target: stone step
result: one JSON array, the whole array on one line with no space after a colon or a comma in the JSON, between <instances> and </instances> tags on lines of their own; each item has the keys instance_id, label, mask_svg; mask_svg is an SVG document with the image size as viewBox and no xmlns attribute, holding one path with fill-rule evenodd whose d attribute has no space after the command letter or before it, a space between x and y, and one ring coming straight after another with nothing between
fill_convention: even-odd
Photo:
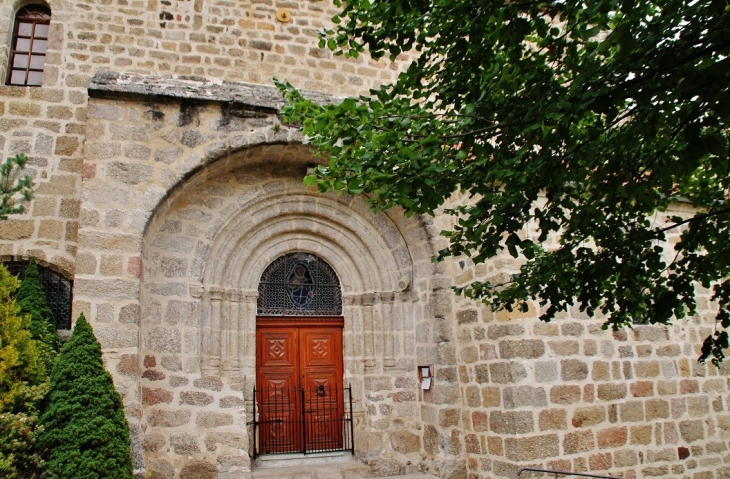
<instances>
[{"instance_id":1,"label":"stone step","mask_svg":"<svg viewBox=\"0 0 730 479\"><path fill-rule=\"evenodd\" d=\"M304 466L323 466L335 464L352 463L356 463L362 465L359 461L355 461L352 454L346 451L339 451L337 452L331 452L307 454L306 455L298 453L270 455L258 457L254 462L253 466L258 469L282 468Z\"/></svg>"},{"instance_id":2,"label":"stone step","mask_svg":"<svg viewBox=\"0 0 730 479\"><path fill-rule=\"evenodd\" d=\"M362 479L368 476L369 471L368 467L357 461L352 460L345 462L341 462L329 464L317 464L305 463L297 465L287 466L282 466L268 465L264 467L255 467L252 469L253 479Z\"/></svg>"},{"instance_id":3,"label":"stone step","mask_svg":"<svg viewBox=\"0 0 730 479\"><path fill-rule=\"evenodd\" d=\"M330 466L311 469L303 467L295 468L279 468L264 470L253 470L253 479L372 479L368 474L369 472L366 466L364 470L348 468L339 468ZM415 473L406 475L390 476L384 479L437 479L437 477L429 474L421 473Z\"/></svg>"},{"instance_id":4,"label":"stone step","mask_svg":"<svg viewBox=\"0 0 730 479\"><path fill-rule=\"evenodd\" d=\"M349 454L339 454L333 454L304 456L300 455L271 456L259 458L254 462L252 470L253 479L362 479L371 477L369 468L361 462L355 459ZM437 479L433 475L417 473L398 476L390 476L390 479Z\"/></svg>"}]
</instances>

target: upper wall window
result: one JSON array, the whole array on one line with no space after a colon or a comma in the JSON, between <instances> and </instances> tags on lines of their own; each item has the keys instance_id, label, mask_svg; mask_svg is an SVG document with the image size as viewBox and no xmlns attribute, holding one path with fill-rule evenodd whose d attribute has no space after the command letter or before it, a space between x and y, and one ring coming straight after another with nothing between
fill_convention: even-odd
<instances>
[{"instance_id":1,"label":"upper wall window","mask_svg":"<svg viewBox=\"0 0 730 479\"><path fill-rule=\"evenodd\" d=\"M8 79L6 83L10 85L33 86L41 86L48 40L51 12L47 7L40 5L29 5L19 10L16 14Z\"/></svg>"}]
</instances>

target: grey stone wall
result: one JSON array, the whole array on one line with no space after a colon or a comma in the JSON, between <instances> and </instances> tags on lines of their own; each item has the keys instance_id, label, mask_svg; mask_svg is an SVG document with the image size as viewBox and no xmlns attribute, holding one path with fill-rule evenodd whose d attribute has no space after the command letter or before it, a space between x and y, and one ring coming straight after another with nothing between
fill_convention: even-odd
<instances>
[{"instance_id":1,"label":"grey stone wall","mask_svg":"<svg viewBox=\"0 0 730 479\"><path fill-rule=\"evenodd\" d=\"M532 304L526 313L498 311L460 297L455 304L458 341L463 440L470 477L514 477L520 466L589 472L631 478L666 477L709 478L730 476L728 440L730 436L730 413L728 399L728 364L721 368L697 363L703 338L713 331L716 306L709 301L710 292L698 286L699 315L678 321L672 326L637 325L615 332L602 329L603 318L589 318L575 306L551 323L539 322L540 305ZM518 271L520 262L506 255L476 266L464 257L450 262L455 285L464 285L475 279L498 280ZM688 213L687 205L676 205L667 215ZM668 238L668 248L677 237Z\"/></svg>"}]
</instances>

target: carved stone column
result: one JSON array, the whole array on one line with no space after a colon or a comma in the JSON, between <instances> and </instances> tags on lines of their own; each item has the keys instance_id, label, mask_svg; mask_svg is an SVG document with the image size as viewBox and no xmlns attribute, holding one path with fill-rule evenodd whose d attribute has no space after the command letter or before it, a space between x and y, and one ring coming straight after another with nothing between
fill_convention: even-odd
<instances>
[{"instance_id":1,"label":"carved stone column","mask_svg":"<svg viewBox=\"0 0 730 479\"><path fill-rule=\"evenodd\" d=\"M198 350L199 350L199 363L201 370L205 367L204 358L207 347L208 337L207 332L208 328L204 327L208 314L206 314L206 303L204 300L204 288L200 285L190 285L189 290L190 296L198 302L198 310L199 312L197 324L198 331L200 332L199 337L200 342Z\"/></svg>"},{"instance_id":2,"label":"carved stone column","mask_svg":"<svg viewBox=\"0 0 730 479\"><path fill-rule=\"evenodd\" d=\"M241 356L241 366L244 376L251 377L255 377L256 357L256 320L258 292L254 290L242 291L242 301L239 308L239 343L243 353Z\"/></svg>"},{"instance_id":3,"label":"carved stone column","mask_svg":"<svg viewBox=\"0 0 730 479\"><path fill-rule=\"evenodd\" d=\"M375 357L373 322L373 309L376 299L376 295L373 293L365 293L361 296L364 344L364 364L365 368L374 368L376 364Z\"/></svg>"},{"instance_id":4,"label":"carved stone column","mask_svg":"<svg viewBox=\"0 0 730 479\"><path fill-rule=\"evenodd\" d=\"M345 356L351 358L361 357L363 349L362 344L361 322L359 316L359 310L360 296L356 294L345 294L343 298L344 334L343 333ZM352 372L355 373L354 369Z\"/></svg>"},{"instance_id":5,"label":"carved stone column","mask_svg":"<svg viewBox=\"0 0 730 479\"><path fill-rule=\"evenodd\" d=\"M343 361L345 369L345 379L347 380L357 376L359 372L359 359L362 355L363 348L362 341L362 322L360 319L360 295L356 294L345 294L342 298L342 314L345 319L345 328L342 336L344 353L343 356Z\"/></svg>"},{"instance_id":6,"label":"carved stone column","mask_svg":"<svg viewBox=\"0 0 730 479\"><path fill-rule=\"evenodd\" d=\"M393 307L395 296L394 292L381 292L380 297L382 304L383 326L382 330L383 338L383 345L384 367L393 367L396 365L394 348L394 328Z\"/></svg>"},{"instance_id":7,"label":"carved stone column","mask_svg":"<svg viewBox=\"0 0 730 479\"><path fill-rule=\"evenodd\" d=\"M204 371L214 374L220 374L221 358L221 309L224 292L223 288L213 286L208 288L208 293L207 295L209 303L208 336L207 350L204 356Z\"/></svg>"},{"instance_id":8,"label":"carved stone column","mask_svg":"<svg viewBox=\"0 0 730 479\"><path fill-rule=\"evenodd\" d=\"M239 329L239 308L241 297L241 291L237 289L227 289L225 296L225 300L223 306L223 318L224 320L222 337L223 343L223 349L222 353L223 361L223 374L227 376L237 376L240 370L239 351L239 339L238 335Z\"/></svg>"},{"instance_id":9,"label":"carved stone column","mask_svg":"<svg viewBox=\"0 0 730 479\"><path fill-rule=\"evenodd\" d=\"M403 292L399 294L401 307L401 319L400 333L402 344L402 349L401 354L408 356L411 355L415 355L415 339L412 335L415 330L415 310L414 305L418 300L418 295L414 292Z\"/></svg>"}]
</instances>

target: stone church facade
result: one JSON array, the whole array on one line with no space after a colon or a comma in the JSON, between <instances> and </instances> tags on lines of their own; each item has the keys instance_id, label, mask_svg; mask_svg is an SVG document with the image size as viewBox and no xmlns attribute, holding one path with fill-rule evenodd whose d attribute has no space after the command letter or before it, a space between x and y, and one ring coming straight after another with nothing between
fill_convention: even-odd
<instances>
[{"instance_id":1,"label":"stone church facade","mask_svg":"<svg viewBox=\"0 0 730 479\"><path fill-rule=\"evenodd\" d=\"M498 312L454 295L450 286L511 274L519 265L507 256L476 266L464 257L432 264L447 217L407 217L399 210L371 213L362 197L321 194L301 183L308 169L317 163L297 130L280 122L281 99L270 84L273 76L289 81L324 102L391 82L408 59L395 63L339 59L318 48L316 33L336 11L327 1L219 0L54 0L41 4L51 15L41 86L0 85L0 147L4 156L27 152L37 194L27 213L0 223L0 253L4 262L32 258L73 282L73 318L84 312L104 349L105 364L123 398L132 434L135 466L140 476L159 478L250 478L253 470L253 389L262 376L260 285L263 272L279 259L296 253L318 258L331 268L339 282L337 325L340 330L338 383L352 386L355 457L379 477L424 471L443 478L512 478L520 467L542 467L636 478L675 477L702 479L730 477L730 401L727 370L696 363L699 343L714 328L708 291L700 291L701 314L670 327L644 326L613 333L576 310L547 325L537 320L537 305L524 314ZM29 1L2 1L0 75L9 79L17 49L16 18ZM432 366L432 388L421 390L418 366ZM298 318L301 332L312 318Z\"/></svg>"}]
</instances>

